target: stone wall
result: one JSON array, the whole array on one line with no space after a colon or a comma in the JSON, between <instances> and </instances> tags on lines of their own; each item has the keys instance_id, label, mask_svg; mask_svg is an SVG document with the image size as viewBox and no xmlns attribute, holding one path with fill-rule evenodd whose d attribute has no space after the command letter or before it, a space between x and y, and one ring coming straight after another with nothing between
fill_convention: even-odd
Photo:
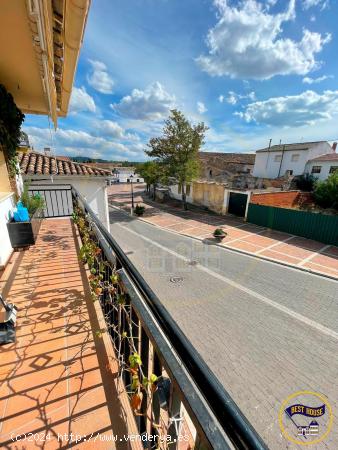
<instances>
[{"instance_id":1,"label":"stone wall","mask_svg":"<svg viewBox=\"0 0 338 450\"><path fill-rule=\"evenodd\" d=\"M192 190L193 199L193 203L197 205L204 206L213 211L219 213L224 213L224 196L225 186L221 184L213 182L194 182Z\"/></svg>"}]
</instances>

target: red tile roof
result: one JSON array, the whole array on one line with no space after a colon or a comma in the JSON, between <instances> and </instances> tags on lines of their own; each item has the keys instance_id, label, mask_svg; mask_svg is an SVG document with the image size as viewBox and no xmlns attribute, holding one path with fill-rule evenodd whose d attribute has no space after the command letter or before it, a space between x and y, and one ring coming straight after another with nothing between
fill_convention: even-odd
<instances>
[{"instance_id":1,"label":"red tile roof","mask_svg":"<svg viewBox=\"0 0 338 450\"><path fill-rule=\"evenodd\" d=\"M327 154L321 155L317 157L310 160L311 161L338 161L338 154L336 153L331 153Z\"/></svg>"},{"instance_id":2,"label":"red tile roof","mask_svg":"<svg viewBox=\"0 0 338 450\"><path fill-rule=\"evenodd\" d=\"M94 167L90 167L84 164L57 158L59 157L48 156L35 152L31 152L27 153L21 153L19 156L19 162L22 175L54 175L87 176L111 176L111 171L101 169Z\"/></svg>"},{"instance_id":3,"label":"red tile roof","mask_svg":"<svg viewBox=\"0 0 338 450\"><path fill-rule=\"evenodd\" d=\"M255 154L245 153L229 153L223 152L225 153L219 152L199 152L199 156L202 161L212 162L213 161L221 161L224 163L232 163L243 164L254 165L255 159Z\"/></svg>"}]
</instances>

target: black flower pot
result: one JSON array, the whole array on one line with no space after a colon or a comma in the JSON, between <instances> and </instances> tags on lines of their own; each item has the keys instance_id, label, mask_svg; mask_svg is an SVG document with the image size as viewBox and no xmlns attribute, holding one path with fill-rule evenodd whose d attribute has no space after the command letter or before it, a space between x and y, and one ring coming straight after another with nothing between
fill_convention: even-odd
<instances>
[{"instance_id":1,"label":"black flower pot","mask_svg":"<svg viewBox=\"0 0 338 450\"><path fill-rule=\"evenodd\" d=\"M215 239L219 242L223 242L221 241L226 237L225 233L224 235L214 235Z\"/></svg>"},{"instance_id":2,"label":"black flower pot","mask_svg":"<svg viewBox=\"0 0 338 450\"><path fill-rule=\"evenodd\" d=\"M13 248L19 248L29 246L35 244L43 217L43 210L37 210L33 215L30 221L24 222L18 222L12 221L7 223L7 227L10 239L11 244Z\"/></svg>"}]
</instances>

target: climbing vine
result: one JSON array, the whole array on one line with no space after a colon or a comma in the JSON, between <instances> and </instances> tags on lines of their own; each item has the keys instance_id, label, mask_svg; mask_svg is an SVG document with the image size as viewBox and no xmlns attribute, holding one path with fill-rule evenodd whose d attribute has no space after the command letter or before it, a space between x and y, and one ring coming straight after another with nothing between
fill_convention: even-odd
<instances>
[{"instance_id":1,"label":"climbing vine","mask_svg":"<svg viewBox=\"0 0 338 450\"><path fill-rule=\"evenodd\" d=\"M148 416L149 407L146 412L142 411L143 395L147 396L148 404L152 405L153 396L160 378L153 373L146 377L143 369L142 362L138 347L138 337L134 334L140 325L133 318L128 294L125 290L115 265L106 259L94 230L95 226L91 221L89 216L84 214L80 206L75 206L73 214L73 221L77 226L81 237L82 243L79 254L80 261L88 266L90 291L93 301L99 300L105 317L106 329L97 330L96 335L101 338L104 333L109 333L118 359L120 376L125 372L129 375L129 383L125 386L130 399L131 408L136 416L147 416L153 428L160 428L159 424L154 423L152 412ZM125 354L129 355L125 361ZM126 351L126 344L129 349ZM116 320L112 320L115 316Z\"/></svg>"},{"instance_id":2,"label":"climbing vine","mask_svg":"<svg viewBox=\"0 0 338 450\"><path fill-rule=\"evenodd\" d=\"M18 173L17 164L17 148L20 142L21 126L25 117L21 110L16 105L12 96L1 83L0 86L0 148L4 153L10 177L14 177Z\"/></svg>"}]
</instances>

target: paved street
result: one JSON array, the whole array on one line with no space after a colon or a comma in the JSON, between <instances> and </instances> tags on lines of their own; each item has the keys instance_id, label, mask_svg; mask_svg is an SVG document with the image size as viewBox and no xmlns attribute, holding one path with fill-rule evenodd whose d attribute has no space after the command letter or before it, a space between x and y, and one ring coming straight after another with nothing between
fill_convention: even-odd
<instances>
[{"instance_id":1,"label":"paved street","mask_svg":"<svg viewBox=\"0 0 338 450\"><path fill-rule=\"evenodd\" d=\"M283 438L278 425L278 412L282 402L289 395L300 390L311 390L326 395L337 415L338 361L337 357L338 335L338 307L337 282L332 280L237 253L227 249L166 231L128 216L123 212L112 208L110 213L111 233L156 293L196 349L205 360L271 449L299 448ZM320 449L338 448L338 431L335 425L325 442L311 447ZM180 282L176 277L183 277Z\"/></svg>"},{"instance_id":2,"label":"paved street","mask_svg":"<svg viewBox=\"0 0 338 450\"><path fill-rule=\"evenodd\" d=\"M134 188L135 192L135 203L143 204L146 208L143 220L168 230L199 239L212 239L212 233L216 227L223 227L228 234L221 244L225 247L255 255L263 258L288 264L318 273L324 274L338 278L338 248L312 240L243 222L242 219L230 215L224 216L217 215L196 208L188 211L182 211L181 205L153 202L143 193L144 185L136 184ZM131 189L130 184L120 184L109 187L109 199L110 203L130 212L131 199L130 194Z\"/></svg>"}]
</instances>

